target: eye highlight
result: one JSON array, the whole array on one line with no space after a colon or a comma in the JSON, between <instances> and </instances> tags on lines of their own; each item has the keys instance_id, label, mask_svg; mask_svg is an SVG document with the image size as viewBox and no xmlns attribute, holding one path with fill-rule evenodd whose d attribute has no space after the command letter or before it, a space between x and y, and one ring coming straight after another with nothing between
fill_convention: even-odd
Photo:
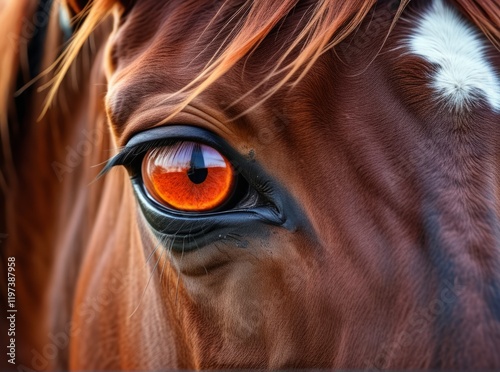
<instances>
[{"instance_id":1,"label":"eye highlight","mask_svg":"<svg viewBox=\"0 0 500 372\"><path fill-rule=\"evenodd\" d=\"M171 145L153 148L148 151L142 160L142 169L143 181L147 191L157 202L175 210L189 212L201 212L214 211L223 206L231 197L235 188L235 172L230 162L217 150L207 145L189 141L181 141Z\"/></svg>"}]
</instances>

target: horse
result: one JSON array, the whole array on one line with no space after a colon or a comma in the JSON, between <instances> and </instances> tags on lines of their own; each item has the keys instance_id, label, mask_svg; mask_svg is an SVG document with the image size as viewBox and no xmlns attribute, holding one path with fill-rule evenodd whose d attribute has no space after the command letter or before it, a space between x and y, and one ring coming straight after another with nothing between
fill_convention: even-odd
<instances>
[{"instance_id":1,"label":"horse","mask_svg":"<svg viewBox=\"0 0 500 372\"><path fill-rule=\"evenodd\" d=\"M359 369L500 369L500 157L500 4L495 0L285 0L277 2L258 0L92 0L19 0L0 4L3 31L0 100L2 216L0 223L3 268L15 261L15 359L4 368L19 370L306 368ZM2 285L2 303L7 304L7 287Z\"/></svg>"}]
</instances>

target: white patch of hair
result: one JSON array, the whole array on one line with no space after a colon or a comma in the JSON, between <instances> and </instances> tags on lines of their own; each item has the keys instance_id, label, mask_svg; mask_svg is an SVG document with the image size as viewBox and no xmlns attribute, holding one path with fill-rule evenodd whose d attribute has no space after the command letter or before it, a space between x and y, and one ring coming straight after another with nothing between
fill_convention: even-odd
<instances>
[{"instance_id":1,"label":"white patch of hair","mask_svg":"<svg viewBox=\"0 0 500 372\"><path fill-rule=\"evenodd\" d=\"M454 108L467 109L471 104L479 99L486 99L493 110L500 111L500 81L495 71L487 59L485 38L454 9L444 4L443 0L434 0L432 5L419 21L417 29L410 38L409 45L411 52L438 66L437 72L432 78L432 86L437 92L439 97Z\"/></svg>"}]
</instances>

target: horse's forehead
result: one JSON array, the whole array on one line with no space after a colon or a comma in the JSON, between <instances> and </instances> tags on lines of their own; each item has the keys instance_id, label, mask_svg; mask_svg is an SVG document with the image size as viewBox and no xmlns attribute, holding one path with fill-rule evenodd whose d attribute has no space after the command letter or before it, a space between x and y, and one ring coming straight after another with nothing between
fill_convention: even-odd
<instances>
[{"instance_id":1,"label":"horse's forehead","mask_svg":"<svg viewBox=\"0 0 500 372\"><path fill-rule=\"evenodd\" d=\"M238 17L233 14L236 8L227 7L227 17L220 20L220 27L208 27L219 8L213 5L200 6L198 2L164 6L144 23L144 14L151 15L149 0L141 0L142 5L124 25L115 43L116 58L125 60L124 67L111 82L108 97L108 109L117 133L126 137L137 130L143 130L166 117L171 106L155 104L166 101L161 98L184 87L194 78L226 40L231 30L231 22L237 22ZM454 9L446 5L440 0L435 0L397 26L403 29L404 33L393 32L386 46L387 50L395 49L396 53L382 54L376 58L389 66L398 65L397 72L389 71L390 84L401 86L402 95L413 94L406 103L413 105L423 101L438 101L445 105L463 109L478 100L485 101L495 110L500 110L500 85L497 71L488 59L489 46L486 38ZM224 107L253 88L272 67L273 54L281 43L288 42L294 22L292 16L290 22L282 24L278 33L264 43L239 65L210 87L198 100L204 108L220 113ZM316 97L323 105L324 101L312 86L325 83L314 79L319 75L326 77L349 97L363 85L343 80L344 85L338 84L335 67L325 72L318 69L305 79L306 83L290 94L291 99L279 101L282 95L262 106L253 116L261 120L247 120L247 131L254 129L253 136L260 135L263 128L255 128L270 117L282 122L288 104L297 107L297 101L309 102ZM394 14L385 7L375 11L373 18L366 20L366 30L354 33L345 43L345 53L335 63L361 66L356 59L366 60L366 68L371 63L365 56L375 56L381 46ZM256 91L238 103L228 115L243 111L258 101L260 92ZM130 120L131 116L156 105L157 110L149 122L142 120ZM356 74L363 69L354 70L340 66L344 74ZM417 75L419 87L415 92L413 79ZM365 75L368 80L381 78L369 73ZM412 68L412 58L418 58L418 67ZM299 12L296 19L303 17Z\"/></svg>"},{"instance_id":2,"label":"horse's forehead","mask_svg":"<svg viewBox=\"0 0 500 372\"><path fill-rule=\"evenodd\" d=\"M133 115L160 102L165 103L161 98L181 89L191 82L216 53L223 49L239 21L238 2L233 6L228 6L222 11L215 5L202 7L205 14L201 14L193 1L188 5L164 6L144 25L145 14L150 14L150 6L141 7L126 21L109 49L121 67L110 81L108 97L108 112L116 132L128 138L128 134L135 131L136 121L130 119ZM262 82L273 68L280 55L293 41L293 34L297 32L298 24L304 21L308 13L308 7L300 7L291 14L254 50L227 73L213 84L193 102L213 112L218 111L226 119L239 114L258 102L263 103L246 115L246 131L254 129L253 137L262 136L262 124L266 123L264 133L269 129L269 118L279 126L288 120L286 116L287 106L296 106L299 100L307 101L318 93L314 82L318 76L325 72L324 63L319 64L318 72L305 77L305 82L292 91L276 95L267 102L260 102L267 86L263 85L250 94L246 94ZM379 19L376 37L382 42L385 33L389 28L395 11L386 7L373 15ZM166 117L172 107L167 104L158 110L158 116L143 125L142 130ZM369 45L370 55L375 55L380 43ZM322 60L327 62L336 53L327 53ZM242 121L225 120L235 126ZM355 50L355 54L366 54L366 50ZM147 4L149 0L142 0L139 4ZM215 21L219 27L211 27ZM217 14L217 21L211 19ZM229 106L227 112L220 112Z\"/></svg>"}]
</instances>

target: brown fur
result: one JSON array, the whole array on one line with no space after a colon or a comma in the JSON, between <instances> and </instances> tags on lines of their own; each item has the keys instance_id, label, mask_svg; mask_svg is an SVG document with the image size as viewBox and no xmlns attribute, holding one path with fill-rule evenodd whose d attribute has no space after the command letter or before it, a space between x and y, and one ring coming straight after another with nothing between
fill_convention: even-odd
<instances>
[{"instance_id":1,"label":"brown fur","mask_svg":"<svg viewBox=\"0 0 500 372\"><path fill-rule=\"evenodd\" d=\"M394 26L393 20L403 8L388 8L388 4L328 1L312 4L325 17L315 26L307 9L310 2L276 2L242 14L230 21L239 5L230 2L221 10L219 2L139 0L125 13L111 2L94 2L60 72L68 72L77 52L91 34L98 38L94 53L84 53L72 68L79 73L79 90L71 89L71 73L55 75L60 95L67 98L68 111L54 104L30 134L16 145L21 156L14 161L22 187L9 190L8 199L16 203L8 216L8 253L19 257L19 271L27 272L37 265L29 259L45 257L40 269L22 287L19 306L30 307L30 301L43 301L45 313L25 313L26 336L36 322L46 327L31 336L20 360L31 369L33 350L43 353L49 325L52 333L70 341L47 366L73 369L168 369L168 368L440 368L440 369L500 369L500 253L497 233L500 208L496 186L499 176L499 115L480 102L466 111L449 112L445 104L434 100L425 76L434 68L418 58L400 54L396 48L413 26L403 18L420 13L425 4L411 3ZM308 226L294 230L265 226L247 241L247 249L238 248L233 241L223 240L185 255L167 252L151 233L135 201L124 169L113 169L103 180L88 186L97 170L91 166L105 160L136 133L163 124L168 117L178 124L192 124L217 133L242 154L253 153L257 162L285 187L301 209ZM104 126L104 111L111 129L111 136L104 135L93 150L61 183L50 168L52 159L63 159L66 145L76 147L83 129ZM459 2L462 11L497 44L498 6L495 2ZM492 44L489 46L492 64L500 71L500 60ZM33 113L42 110L44 96L33 96ZM215 52L226 36L235 43ZM243 29L258 35L249 45ZM243 14L258 14L262 18L246 20ZM276 60L286 69L275 74ZM337 25L331 26L331 18L340 13ZM90 60L92 69L78 64Z\"/></svg>"}]
</instances>

